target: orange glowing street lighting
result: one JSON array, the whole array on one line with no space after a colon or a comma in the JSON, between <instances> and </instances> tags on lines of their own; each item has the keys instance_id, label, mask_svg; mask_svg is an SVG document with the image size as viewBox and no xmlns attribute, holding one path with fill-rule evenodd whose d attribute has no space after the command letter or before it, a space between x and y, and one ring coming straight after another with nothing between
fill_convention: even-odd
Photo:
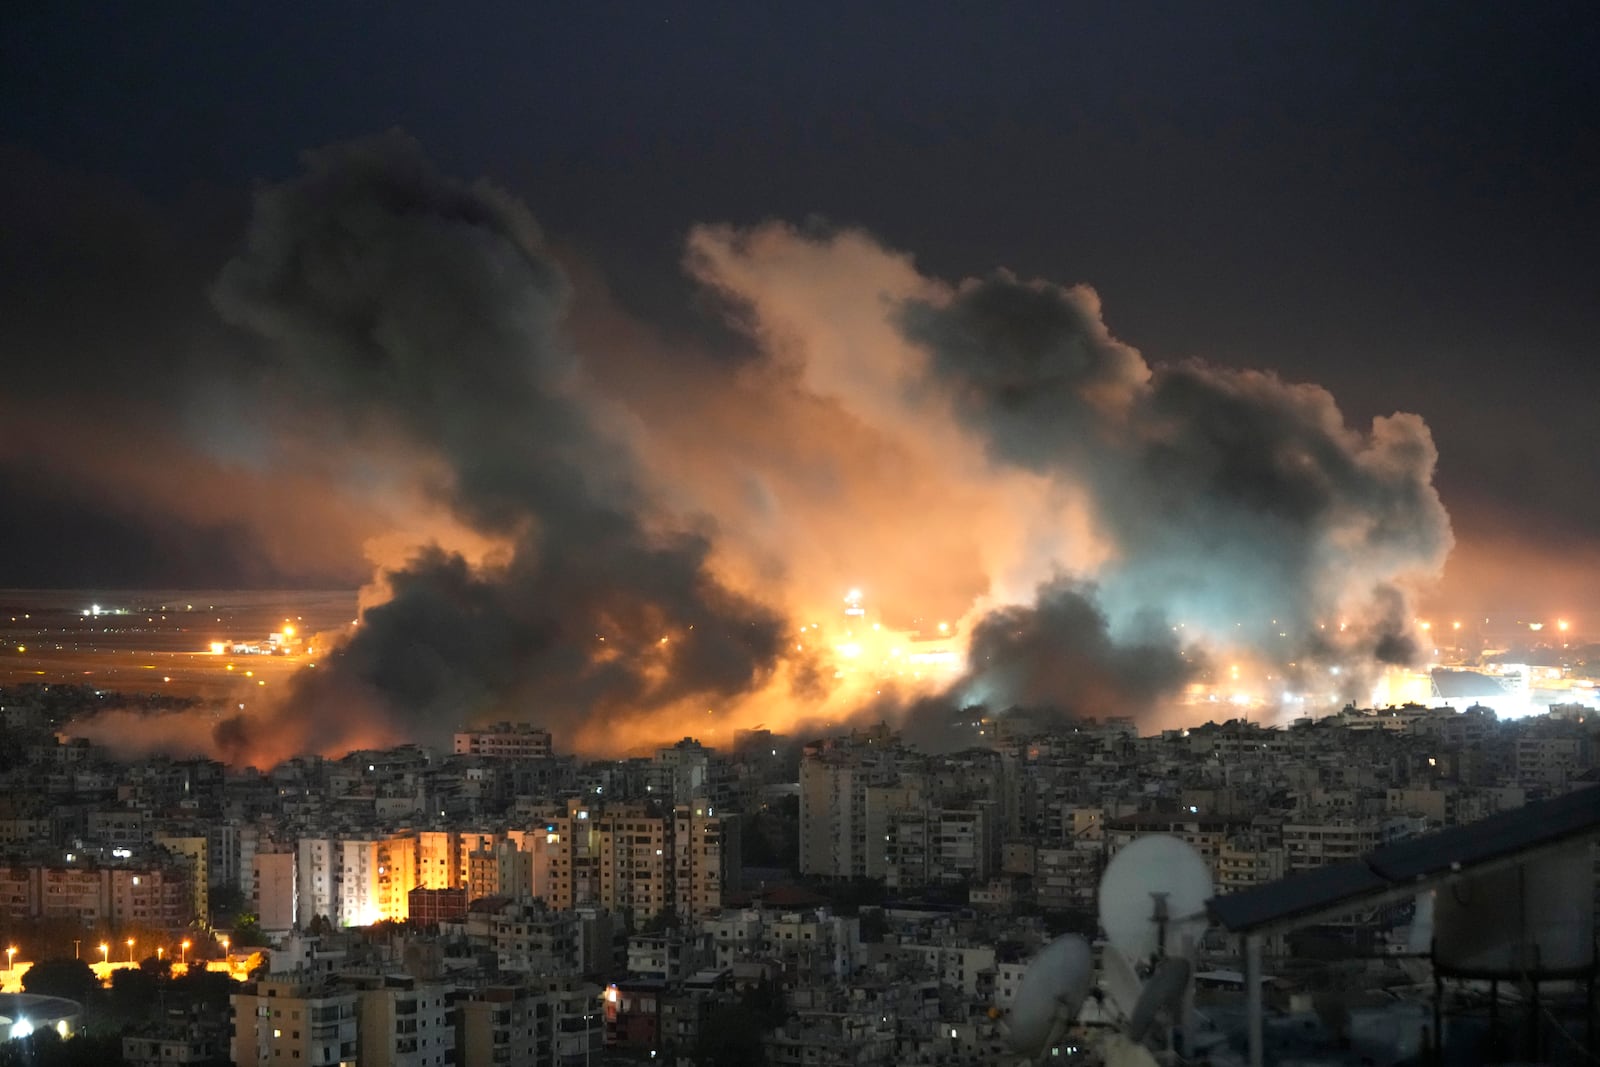
<instances>
[{"instance_id":1,"label":"orange glowing street lighting","mask_svg":"<svg viewBox=\"0 0 1600 1067\"><path fill-rule=\"evenodd\" d=\"M1559 619L1557 625L1559 631L1564 633L1569 630L1569 622L1565 619Z\"/></svg>"},{"instance_id":2,"label":"orange glowing street lighting","mask_svg":"<svg viewBox=\"0 0 1600 1067\"><path fill-rule=\"evenodd\" d=\"M230 938L226 936L223 936L218 939L224 951L226 957L230 949Z\"/></svg>"},{"instance_id":3,"label":"orange glowing street lighting","mask_svg":"<svg viewBox=\"0 0 1600 1067\"><path fill-rule=\"evenodd\" d=\"M180 944L180 962L186 966L186 953L191 944L191 942L187 939L183 939Z\"/></svg>"},{"instance_id":4,"label":"orange glowing street lighting","mask_svg":"<svg viewBox=\"0 0 1600 1067\"><path fill-rule=\"evenodd\" d=\"M135 939L129 938L126 942L129 952L129 962L130 964L134 962L133 955L133 951L135 944Z\"/></svg>"},{"instance_id":5,"label":"orange glowing street lighting","mask_svg":"<svg viewBox=\"0 0 1600 1067\"><path fill-rule=\"evenodd\" d=\"M109 963L109 943L102 942L99 947L103 955L103 963Z\"/></svg>"},{"instance_id":6,"label":"orange glowing street lighting","mask_svg":"<svg viewBox=\"0 0 1600 1067\"><path fill-rule=\"evenodd\" d=\"M8 966L8 970L14 970L14 958L18 950L15 946L7 947Z\"/></svg>"}]
</instances>

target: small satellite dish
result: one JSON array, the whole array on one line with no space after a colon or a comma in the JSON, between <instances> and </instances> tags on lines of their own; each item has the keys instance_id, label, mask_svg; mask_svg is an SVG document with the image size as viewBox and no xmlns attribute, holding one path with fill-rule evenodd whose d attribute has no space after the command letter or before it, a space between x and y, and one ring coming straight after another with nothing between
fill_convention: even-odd
<instances>
[{"instance_id":1,"label":"small satellite dish","mask_svg":"<svg viewBox=\"0 0 1600 1067\"><path fill-rule=\"evenodd\" d=\"M1153 835L1137 839L1114 855L1099 885L1099 919L1112 946L1137 968L1155 957L1185 954L1207 925L1204 903L1213 896L1212 878L1207 864L1191 846L1176 837Z\"/></svg>"},{"instance_id":2,"label":"small satellite dish","mask_svg":"<svg viewBox=\"0 0 1600 1067\"><path fill-rule=\"evenodd\" d=\"M1146 983L1126 1024L1125 1031L1134 1042L1143 1041L1161 1012L1166 1011L1170 1017L1176 1016L1181 1007L1193 969L1188 959L1170 956L1159 963Z\"/></svg>"},{"instance_id":3,"label":"small satellite dish","mask_svg":"<svg viewBox=\"0 0 1600 1067\"><path fill-rule=\"evenodd\" d=\"M1407 949L1411 954L1424 955L1431 951L1434 942L1435 914L1435 890L1429 890L1416 895L1412 921L1407 934Z\"/></svg>"},{"instance_id":4,"label":"small satellite dish","mask_svg":"<svg viewBox=\"0 0 1600 1067\"><path fill-rule=\"evenodd\" d=\"M1113 945L1104 945L1102 949L1100 983L1102 990L1119 1017L1124 1020L1131 1015L1142 992L1142 980L1132 965Z\"/></svg>"},{"instance_id":5,"label":"small satellite dish","mask_svg":"<svg viewBox=\"0 0 1600 1067\"><path fill-rule=\"evenodd\" d=\"M1028 966L1010 1010L1006 1040L1016 1052L1035 1058L1046 1055L1050 1044L1076 1017L1090 989L1093 973L1092 954L1088 942L1078 935L1068 934L1056 939L1043 949Z\"/></svg>"}]
</instances>

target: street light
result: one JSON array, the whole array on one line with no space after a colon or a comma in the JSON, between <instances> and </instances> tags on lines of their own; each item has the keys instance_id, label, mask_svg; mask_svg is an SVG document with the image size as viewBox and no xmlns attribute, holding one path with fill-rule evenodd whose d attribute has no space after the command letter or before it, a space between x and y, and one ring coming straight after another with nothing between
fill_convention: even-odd
<instances>
[{"instance_id":1,"label":"street light","mask_svg":"<svg viewBox=\"0 0 1600 1067\"><path fill-rule=\"evenodd\" d=\"M109 963L109 943L102 942L99 947L103 955L103 963Z\"/></svg>"},{"instance_id":2,"label":"street light","mask_svg":"<svg viewBox=\"0 0 1600 1067\"><path fill-rule=\"evenodd\" d=\"M191 943L187 938L180 942L180 963L186 966L186 950L190 947Z\"/></svg>"},{"instance_id":3,"label":"street light","mask_svg":"<svg viewBox=\"0 0 1600 1067\"><path fill-rule=\"evenodd\" d=\"M7 971L14 970L14 957L18 950L15 946L12 946L7 949L8 964Z\"/></svg>"},{"instance_id":4,"label":"street light","mask_svg":"<svg viewBox=\"0 0 1600 1067\"><path fill-rule=\"evenodd\" d=\"M129 938L126 943L129 950L129 956L128 961L131 965L134 962L133 957L133 951L135 943L135 939Z\"/></svg>"},{"instance_id":5,"label":"street light","mask_svg":"<svg viewBox=\"0 0 1600 1067\"><path fill-rule=\"evenodd\" d=\"M221 945L224 950L226 961L230 947L230 939L226 936L219 937L219 940Z\"/></svg>"}]
</instances>

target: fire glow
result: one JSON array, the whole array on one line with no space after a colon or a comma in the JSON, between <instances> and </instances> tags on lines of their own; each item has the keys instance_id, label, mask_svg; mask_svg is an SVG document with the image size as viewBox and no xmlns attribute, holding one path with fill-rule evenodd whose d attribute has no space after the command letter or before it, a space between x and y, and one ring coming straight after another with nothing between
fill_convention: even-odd
<instances>
[{"instance_id":1,"label":"fire glow","mask_svg":"<svg viewBox=\"0 0 1600 1067\"><path fill-rule=\"evenodd\" d=\"M780 731L904 713L917 704L1053 707L1071 714L1148 714L1176 701L1217 662L1249 661L1265 692L1357 694L1383 664L1416 660L1421 642L1411 595L1434 578L1452 541L1433 483L1434 445L1420 418L1398 414L1352 428L1322 388L1198 364L1154 365L1110 334L1094 290L996 274L954 283L930 277L862 232L804 233L782 225L696 228L687 241L685 268L748 349L741 364L667 343L567 274L524 207L498 189L440 177L408 139L391 135L310 154L306 174L263 192L246 249L224 269L214 294L223 319L254 334L291 390L278 400L349 431L337 443L390 504L394 528L369 542L377 569L358 626L276 693L211 730L214 750L237 762L419 737L469 719L536 719L585 754L641 750L691 731L714 746L757 722Z\"/></svg>"}]
</instances>

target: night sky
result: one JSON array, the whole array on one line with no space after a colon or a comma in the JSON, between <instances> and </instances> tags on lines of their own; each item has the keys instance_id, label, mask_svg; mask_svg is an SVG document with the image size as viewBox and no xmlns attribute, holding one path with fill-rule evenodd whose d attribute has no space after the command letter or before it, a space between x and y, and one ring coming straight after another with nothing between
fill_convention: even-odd
<instances>
[{"instance_id":1,"label":"night sky","mask_svg":"<svg viewBox=\"0 0 1600 1067\"><path fill-rule=\"evenodd\" d=\"M941 279L985 276L996 268L1098 290L1110 330L1159 365L1193 358L1326 385L1355 426L1398 410L1423 415L1440 450L1437 483L1457 537L1440 602L1448 607L1578 611L1600 591L1595 397L1600 326L1600 16L1593 4L1305 4L969 5L569 5L460 14L452 4L59 4L0 19L0 575L0 586L356 586L370 574L361 543L376 532L354 505L307 514L301 502L318 480L316 456L291 466L231 412L253 404L256 355L215 312L207 291L246 238L252 188L297 174L302 151L400 127L449 175L489 178L526 203L573 274L603 283L613 307L678 346L697 346L737 365L740 346L679 267L694 224L788 222L862 228Z\"/></svg>"}]
</instances>

